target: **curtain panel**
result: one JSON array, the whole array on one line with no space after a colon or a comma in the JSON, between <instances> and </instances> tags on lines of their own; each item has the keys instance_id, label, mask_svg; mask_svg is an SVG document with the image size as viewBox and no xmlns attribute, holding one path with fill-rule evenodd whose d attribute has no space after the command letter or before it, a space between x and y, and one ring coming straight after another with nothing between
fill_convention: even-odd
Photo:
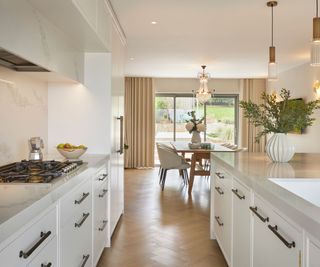
<instances>
[{"instance_id":1,"label":"curtain panel","mask_svg":"<svg viewBox=\"0 0 320 267\"><path fill-rule=\"evenodd\" d=\"M249 152L265 152L266 138L264 135L258 144L255 140L255 138L260 131L261 131L261 127L256 127L250 123L248 119L244 118L242 112L240 112L241 117L241 143L242 147L247 147ZM257 104L261 104L263 103L261 99L261 94L266 91L266 79L242 79L242 100L247 101L251 100L253 102Z\"/></svg>"},{"instance_id":2,"label":"curtain panel","mask_svg":"<svg viewBox=\"0 0 320 267\"><path fill-rule=\"evenodd\" d=\"M125 168L133 168L154 167L154 157L155 135L155 108L154 104L155 100L155 95L153 83L153 78L127 77L125 79L125 143L128 147L125 152Z\"/></svg>"}]
</instances>

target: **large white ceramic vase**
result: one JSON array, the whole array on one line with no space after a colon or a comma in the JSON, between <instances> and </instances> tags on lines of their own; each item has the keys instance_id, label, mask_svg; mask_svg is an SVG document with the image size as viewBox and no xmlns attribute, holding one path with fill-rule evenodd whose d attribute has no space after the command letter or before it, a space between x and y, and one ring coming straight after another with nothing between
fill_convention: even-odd
<instances>
[{"instance_id":1,"label":"large white ceramic vase","mask_svg":"<svg viewBox=\"0 0 320 267\"><path fill-rule=\"evenodd\" d=\"M200 132L198 131L193 131L192 134L191 143L199 143L199 144L201 143L201 139Z\"/></svg>"},{"instance_id":2,"label":"large white ceramic vase","mask_svg":"<svg viewBox=\"0 0 320 267\"><path fill-rule=\"evenodd\" d=\"M266 145L266 152L270 159L274 162L287 162L291 160L291 159L294 155L295 151L294 147L288 139L287 135L283 133L274 133L274 134L268 141Z\"/></svg>"}]
</instances>

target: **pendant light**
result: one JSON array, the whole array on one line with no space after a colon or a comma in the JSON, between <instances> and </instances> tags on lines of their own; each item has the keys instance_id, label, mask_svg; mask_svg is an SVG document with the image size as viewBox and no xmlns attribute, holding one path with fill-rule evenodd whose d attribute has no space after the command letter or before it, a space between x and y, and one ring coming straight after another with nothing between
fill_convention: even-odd
<instances>
[{"instance_id":1,"label":"pendant light","mask_svg":"<svg viewBox=\"0 0 320 267\"><path fill-rule=\"evenodd\" d=\"M205 71L206 66L204 65L202 65L202 73L201 71L198 75L198 77L200 81L200 86L198 90L196 92L196 98L199 103L203 104L210 100L212 97L213 93L212 91L208 89L208 83L210 76L210 74L206 72Z\"/></svg>"},{"instance_id":2,"label":"pendant light","mask_svg":"<svg viewBox=\"0 0 320 267\"><path fill-rule=\"evenodd\" d=\"M320 66L320 19L318 15L318 0L316 0L316 17L313 18L313 40L311 46L311 66Z\"/></svg>"},{"instance_id":3,"label":"pendant light","mask_svg":"<svg viewBox=\"0 0 320 267\"><path fill-rule=\"evenodd\" d=\"M276 1L270 1L266 3L268 7L271 7L271 45L269 48L269 55L268 74L268 80L277 80L278 78L278 69L276 61L276 49L273 42L274 38L273 37L273 29L274 23L273 8L279 3Z\"/></svg>"}]
</instances>

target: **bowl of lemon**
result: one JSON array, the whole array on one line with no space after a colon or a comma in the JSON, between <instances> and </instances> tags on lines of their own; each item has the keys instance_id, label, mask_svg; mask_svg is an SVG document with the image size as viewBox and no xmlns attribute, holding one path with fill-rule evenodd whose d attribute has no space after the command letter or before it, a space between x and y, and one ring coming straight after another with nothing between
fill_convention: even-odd
<instances>
[{"instance_id":1,"label":"bowl of lemon","mask_svg":"<svg viewBox=\"0 0 320 267\"><path fill-rule=\"evenodd\" d=\"M77 159L83 155L86 152L87 148L86 146L82 145L78 145L78 146L70 144L71 143L62 143L58 145L57 144L57 149L60 154L67 159Z\"/></svg>"}]
</instances>

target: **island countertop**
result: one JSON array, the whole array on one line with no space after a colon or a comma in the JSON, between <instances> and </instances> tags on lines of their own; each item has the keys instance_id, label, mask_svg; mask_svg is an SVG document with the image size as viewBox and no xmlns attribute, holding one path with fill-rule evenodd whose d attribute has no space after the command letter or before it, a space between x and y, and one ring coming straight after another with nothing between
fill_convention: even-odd
<instances>
[{"instance_id":1,"label":"island countertop","mask_svg":"<svg viewBox=\"0 0 320 267\"><path fill-rule=\"evenodd\" d=\"M295 222L320 240L320 208L308 201L285 189L269 180L270 178L285 179L320 179L320 154L301 153L297 153L289 163L274 163L263 153L257 153L243 152L231 153L215 152L211 154L213 163L217 163L241 182L246 185ZM320 191L319 198L320 200Z\"/></svg>"},{"instance_id":2,"label":"island countertop","mask_svg":"<svg viewBox=\"0 0 320 267\"><path fill-rule=\"evenodd\" d=\"M0 184L0 249L4 244L1 243L8 237L32 219L57 201L61 197L83 181L92 176L97 170L101 166L106 163L108 156L106 155L84 155L81 159L86 163L76 171L58 178L51 183L45 184ZM51 159L60 160L64 160L63 158L57 157L48 157Z\"/></svg>"}]
</instances>

